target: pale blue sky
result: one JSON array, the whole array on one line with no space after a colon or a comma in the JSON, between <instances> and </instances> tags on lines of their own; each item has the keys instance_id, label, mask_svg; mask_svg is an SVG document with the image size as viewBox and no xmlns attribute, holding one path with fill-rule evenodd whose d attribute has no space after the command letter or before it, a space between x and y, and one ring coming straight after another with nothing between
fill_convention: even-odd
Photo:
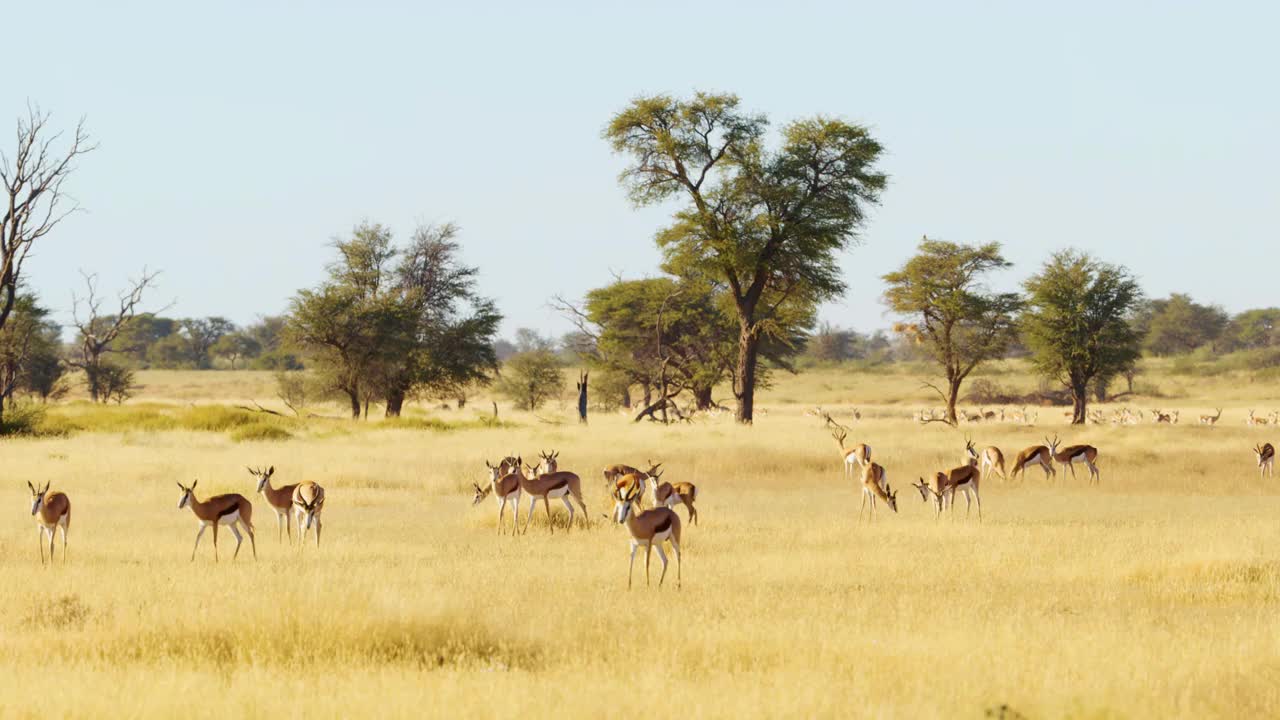
<instances>
[{"instance_id":1,"label":"pale blue sky","mask_svg":"<svg viewBox=\"0 0 1280 720\"><path fill-rule=\"evenodd\" d=\"M922 234L968 242L1000 241L1016 266L1002 281L1012 285L1051 251L1071 244L1133 268L1153 296L1181 290L1234 310L1276 303L1280 182L1279 9L1275 3L958 3L668 2L489 3L434 9L423 3L258 2L37 2L5 8L7 70L0 123L12 122L29 99L54 113L54 124L68 126L82 113L102 147L84 159L71 187L85 209L40 246L27 278L49 304L66 311L81 268L101 273L103 287L115 288L144 264L164 270L155 305L177 298L173 315L225 315L240 323L283 310L294 291L319 280L331 237L367 217L407 233L418 220L460 223L468 260L482 267L482 285L507 315L504 333L525 325L559 333L568 327L545 303L555 292L574 297L609 280L611 269L633 278L656 272L658 254L651 239L670 209L632 210L615 180L622 163L599 137L607 118L639 93L729 90L778 123L822 112L870 125L886 147L890 186L867 226L863 245L843 257L850 293L822 313L831 322L863 329L885 326L879 276L900 264Z\"/></svg>"}]
</instances>

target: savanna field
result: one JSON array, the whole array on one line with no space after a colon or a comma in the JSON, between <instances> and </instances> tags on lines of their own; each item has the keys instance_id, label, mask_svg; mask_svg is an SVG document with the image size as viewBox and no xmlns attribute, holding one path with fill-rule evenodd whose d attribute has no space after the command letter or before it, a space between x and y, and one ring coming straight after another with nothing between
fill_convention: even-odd
<instances>
[{"instance_id":1,"label":"savanna field","mask_svg":"<svg viewBox=\"0 0 1280 720\"><path fill-rule=\"evenodd\" d=\"M1251 446L1280 439L1280 429L1245 426L1249 408L1263 416L1280 407L1280 388L1270 379L1239 372L1204 378L1153 366L1142 386L1164 396L1129 398L1127 407L1181 410L1179 425L1068 427L1059 408L1040 408L1036 424L918 425L909 416L933 403L912 372L823 370L782 378L758 402L766 411L752 428L737 427L728 416L663 427L600 412L583 428L565 405L530 415L503 410L498 428L484 425L489 398L476 398L465 410L418 407L401 422L279 418L233 409L252 400L277 409L271 375L246 372L141 372L142 392L123 406L95 407L78 399L47 408L41 425L64 435L0 439L6 513L0 516L0 714L9 717L517 717L953 717L957 718L1276 717L1280 702L1280 481L1259 478ZM663 461L667 480L697 483L700 524L684 526L683 587L676 589L674 562L665 585L645 587L642 562L627 591L627 530L601 517L612 509L600 471L605 464ZM940 521L910 485L918 477L961 464L965 438L1002 448L1008 458L1052 435L1099 447L1100 487L1063 469L1052 483L1035 467L1013 482L983 477L983 522L965 518L964 502ZM553 501L556 529L550 535L541 506L525 536L497 535L493 498L472 507L472 483L484 483L484 461L552 449L582 480L592 525L566 531L564 507ZM277 484L314 479L328 490L322 546L279 543L274 518L245 467L275 465ZM239 491L254 503L258 561L223 531L216 565L209 534L189 561L197 525L175 482L198 479L198 496ZM860 488L843 476L835 442L809 410L820 405L852 428L848 442L867 442L899 495L897 515L881 506L874 522L859 521ZM71 498L70 561L41 567L26 481L51 484ZM1013 388L1035 383L1018 364L1006 364L995 379ZM1199 427L1196 417L1224 407L1218 427Z\"/></svg>"}]
</instances>

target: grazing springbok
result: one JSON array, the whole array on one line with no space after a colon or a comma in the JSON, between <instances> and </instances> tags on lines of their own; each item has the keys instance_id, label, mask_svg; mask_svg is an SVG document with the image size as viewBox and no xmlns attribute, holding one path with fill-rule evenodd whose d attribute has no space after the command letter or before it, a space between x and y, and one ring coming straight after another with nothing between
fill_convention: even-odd
<instances>
[{"instance_id":1,"label":"grazing springbok","mask_svg":"<svg viewBox=\"0 0 1280 720\"><path fill-rule=\"evenodd\" d=\"M1058 450L1059 441L1056 435L1050 443L1050 450L1054 460L1070 469L1074 478L1076 478L1074 463L1085 463L1090 470L1090 482L1096 481L1100 483L1100 473L1096 464L1098 453L1097 447L1089 445L1074 445Z\"/></svg>"},{"instance_id":2,"label":"grazing springbok","mask_svg":"<svg viewBox=\"0 0 1280 720\"><path fill-rule=\"evenodd\" d=\"M195 497L194 491L198 483L198 479L189 487L176 483L183 492L177 508L190 507L200 523L191 558L193 562L200 540L206 529L212 525L215 562L218 562L218 525L228 525L237 542L233 560L238 556L242 542L242 536L237 528L237 524L242 524L250 538L254 557L256 561L256 541L252 518L252 504L240 494L232 493L214 496L202 502Z\"/></svg>"},{"instance_id":3,"label":"grazing springbok","mask_svg":"<svg viewBox=\"0 0 1280 720\"><path fill-rule=\"evenodd\" d=\"M1246 424L1250 426L1260 426L1269 424L1269 418L1255 417L1255 410L1251 409L1246 420Z\"/></svg>"},{"instance_id":4,"label":"grazing springbok","mask_svg":"<svg viewBox=\"0 0 1280 720\"><path fill-rule=\"evenodd\" d=\"M292 542L291 530L293 511L293 498L297 484L285 485L274 489L270 484L274 473L274 465L265 471L251 467L247 468L251 475L258 479L256 492L261 494L278 519L278 541L283 541L283 533L287 531L290 543Z\"/></svg>"},{"instance_id":5,"label":"grazing springbok","mask_svg":"<svg viewBox=\"0 0 1280 720\"><path fill-rule=\"evenodd\" d=\"M1205 425L1212 426L1216 425L1222 414L1222 409L1217 407L1215 415L1199 415L1199 421L1201 425Z\"/></svg>"},{"instance_id":6,"label":"grazing springbok","mask_svg":"<svg viewBox=\"0 0 1280 720\"><path fill-rule=\"evenodd\" d=\"M677 561L677 588L681 583L681 521L675 511L667 507L658 507L638 512L632 509L640 491L634 484L615 490L614 520L619 524L625 524L631 536L628 581L628 589L632 588L632 576L636 551L642 544L646 549L646 585L649 585L649 570L652 551L656 547L663 566L659 586L664 583L668 562L663 546L663 542L670 542Z\"/></svg>"},{"instance_id":7,"label":"grazing springbok","mask_svg":"<svg viewBox=\"0 0 1280 720\"><path fill-rule=\"evenodd\" d=\"M697 488L693 483L687 482L670 483L661 480L662 472L650 473L653 486L653 499L655 507L664 506L672 509L678 503L683 503L688 510L690 521L698 525L698 514L694 504L697 498Z\"/></svg>"},{"instance_id":8,"label":"grazing springbok","mask_svg":"<svg viewBox=\"0 0 1280 720\"><path fill-rule=\"evenodd\" d=\"M1269 476L1274 477L1274 468L1275 450L1272 444L1268 442L1260 445L1255 445L1254 451L1260 473L1260 477Z\"/></svg>"},{"instance_id":9,"label":"grazing springbok","mask_svg":"<svg viewBox=\"0 0 1280 720\"><path fill-rule=\"evenodd\" d=\"M1052 465L1052 451L1047 445L1035 445L1021 451L1016 458L1010 476L1012 478L1020 474L1025 481L1025 471L1028 466L1035 464L1040 465L1045 474L1045 478L1056 477L1056 471Z\"/></svg>"},{"instance_id":10,"label":"grazing springbok","mask_svg":"<svg viewBox=\"0 0 1280 720\"><path fill-rule=\"evenodd\" d=\"M67 537L70 519L70 502L66 494L59 491L49 492L50 482L47 481L43 489L39 489L28 480L28 486L31 492L33 503L31 513L37 520L38 538L42 565L45 565L44 546L44 535L48 534L49 564L53 563L55 550L55 532L60 527L64 543L64 564L67 560Z\"/></svg>"},{"instance_id":11,"label":"grazing springbok","mask_svg":"<svg viewBox=\"0 0 1280 720\"><path fill-rule=\"evenodd\" d=\"M519 528L518 521L519 504L521 493L520 479L519 474L510 472L504 473L505 465L500 462L498 466L491 465L486 459L486 465L490 473L489 486L483 488L477 484L473 484L475 491L472 505L477 505L485 499L489 494L493 494L499 506L497 528L499 534L503 534L503 517L507 504L510 500L514 505L512 537L516 535ZM520 458L516 458L518 464Z\"/></svg>"},{"instance_id":12,"label":"grazing springbok","mask_svg":"<svg viewBox=\"0 0 1280 720\"><path fill-rule=\"evenodd\" d=\"M971 441L966 440L966 453L968 458L978 462L981 472L985 474L991 470L998 474L1003 481L1008 481L1008 476L1005 469L1005 460L1002 452L998 447L988 446L979 454Z\"/></svg>"},{"instance_id":13,"label":"grazing springbok","mask_svg":"<svg viewBox=\"0 0 1280 720\"><path fill-rule=\"evenodd\" d=\"M884 501L893 512L897 513L896 497L897 493L892 490L887 481L887 473L882 466L871 461L863 468L861 476L862 492L862 502L860 506L859 521L861 522L865 506L869 499L871 508L869 516L870 520L874 520L875 515L877 498Z\"/></svg>"},{"instance_id":14,"label":"grazing springbok","mask_svg":"<svg viewBox=\"0 0 1280 720\"><path fill-rule=\"evenodd\" d=\"M322 520L321 516L325 500L325 491L323 487L314 482L306 481L297 485L294 491L292 500L297 523L300 530L300 548L305 544L305 535L314 525L317 548L319 548L322 525Z\"/></svg>"},{"instance_id":15,"label":"grazing springbok","mask_svg":"<svg viewBox=\"0 0 1280 720\"><path fill-rule=\"evenodd\" d=\"M521 490L531 498L530 506L522 533L527 533L537 501L541 499L544 503L550 532L554 532L549 503L550 498L560 498L569 512L568 526L571 530L575 511L569 500L570 494L584 513L584 524L589 524L586 506L582 496L580 478L575 473L564 471L541 474L537 466L526 464L527 474L519 475Z\"/></svg>"},{"instance_id":16,"label":"grazing springbok","mask_svg":"<svg viewBox=\"0 0 1280 720\"><path fill-rule=\"evenodd\" d=\"M654 463L650 460L646 462L650 468L646 471L622 464L613 465L605 469L605 476L608 483L607 490L612 495L617 489L629 484L636 484L642 493L634 499L636 507L644 507L646 489L655 483L653 479L661 466L661 463Z\"/></svg>"},{"instance_id":17,"label":"grazing springbok","mask_svg":"<svg viewBox=\"0 0 1280 720\"><path fill-rule=\"evenodd\" d=\"M934 496L938 517L944 509L949 504L954 517L955 495L958 490L966 496L966 519L968 518L973 504L977 505L979 523L982 519L982 513L979 489L981 474L975 459L970 458L966 465L953 469L946 473L940 472L935 474L933 488L929 487L921 477L920 485L914 485L921 493L923 499L927 500L930 493Z\"/></svg>"},{"instance_id":18,"label":"grazing springbok","mask_svg":"<svg viewBox=\"0 0 1280 720\"><path fill-rule=\"evenodd\" d=\"M856 444L849 448L845 447L844 442L847 437L847 431L842 429L832 430L832 438L837 442L842 460L843 472L846 477L852 477L870 462L871 454L871 448L867 445L862 443Z\"/></svg>"}]
</instances>

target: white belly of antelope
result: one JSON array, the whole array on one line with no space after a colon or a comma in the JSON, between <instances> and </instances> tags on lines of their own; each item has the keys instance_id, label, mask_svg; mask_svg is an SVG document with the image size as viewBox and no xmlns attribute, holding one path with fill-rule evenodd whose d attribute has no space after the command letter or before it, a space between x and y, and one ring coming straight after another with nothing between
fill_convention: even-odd
<instances>
[{"instance_id":1,"label":"white belly of antelope","mask_svg":"<svg viewBox=\"0 0 1280 720\"><path fill-rule=\"evenodd\" d=\"M231 525L239 520L239 514L238 510L227 515L219 517L217 523L225 525Z\"/></svg>"},{"instance_id":2,"label":"white belly of antelope","mask_svg":"<svg viewBox=\"0 0 1280 720\"><path fill-rule=\"evenodd\" d=\"M566 496L569 492L569 488L567 484L566 486L556 489L551 490L547 492L547 497L557 499Z\"/></svg>"},{"instance_id":3,"label":"white belly of antelope","mask_svg":"<svg viewBox=\"0 0 1280 720\"><path fill-rule=\"evenodd\" d=\"M651 544L659 544L670 539L672 536L672 531L669 527L667 530L654 535L651 541L647 540L636 540L636 543L641 546L647 546Z\"/></svg>"}]
</instances>

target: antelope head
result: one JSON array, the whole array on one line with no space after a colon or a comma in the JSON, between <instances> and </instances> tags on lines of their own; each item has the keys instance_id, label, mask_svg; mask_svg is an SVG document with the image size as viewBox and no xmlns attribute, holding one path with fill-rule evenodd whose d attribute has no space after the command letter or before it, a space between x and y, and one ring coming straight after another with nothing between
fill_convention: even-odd
<instances>
[{"instance_id":1,"label":"antelope head","mask_svg":"<svg viewBox=\"0 0 1280 720\"><path fill-rule=\"evenodd\" d=\"M176 482L182 493L178 506L179 510L186 507L192 498L194 490L198 483L196 479L190 487L184 486L179 482Z\"/></svg>"},{"instance_id":2,"label":"antelope head","mask_svg":"<svg viewBox=\"0 0 1280 720\"><path fill-rule=\"evenodd\" d=\"M34 517L38 513L44 503L46 495L51 484L47 481L43 489L38 488L28 481L28 486L31 492L33 503L31 513Z\"/></svg>"},{"instance_id":3,"label":"antelope head","mask_svg":"<svg viewBox=\"0 0 1280 720\"><path fill-rule=\"evenodd\" d=\"M844 449L844 442L847 436L847 431L843 430L832 430L831 434L834 439L842 450Z\"/></svg>"},{"instance_id":4,"label":"antelope head","mask_svg":"<svg viewBox=\"0 0 1280 720\"><path fill-rule=\"evenodd\" d=\"M309 501L301 497L296 498L294 503L305 516L305 524L302 525L304 529L309 529L312 527L317 511L321 508L323 500L323 495L317 495L312 497Z\"/></svg>"},{"instance_id":5,"label":"antelope head","mask_svg":"<svg viewBox=\"0 0 1280 720\"><path fill-rule=\"evenodd\" d=\"M655 478L661 475L659 469L663 463L655 463L650 460L645 461L649 465L649 469L644 473L647 475Z\"/></svg>"},{"instance_id":6,"label":"antelope head","mask_svg":"<svg viewBox=\"0 0 1280 720\"><path fill-rule=\"evenodd\" d=\"M1046 437L1046 443L1049 448L1052 455L1057 455L1057 449L1060 443L1060 441L1056 433L1054 437L1051 441Z\"/></svg>"},{"instance_id":7,"label":"antelope head","mask_svg":"<svg viewBox=\"0 0 1280 720\"><path fill-rule=\"evenodd\" d=\"M265 471L251 467L247 468L251 475L258 479L256 492L260 493L264 491L274 473L274 466L271 466Z\"/></svg>"},{"instance_id":8,"label":"antelope head","mask_svg":"<svg viewBox=\"0 0 1280 720\"><path fill-rule=\"evenodd\" d=\"M613 519L619 524L625 523L632 510L632 506L640 494L641 490L637 484L631 483L619 488L616 488L613 494L615 501Z\"/></svg>"},{"instance_id":9,"label":"antelope head","mask_svg":"<svg viewBox=\"0 0 1280 720\"><path fill-rule=\"evenodd\" d=\"M473 499L473 506L481 503L492 491L492 487L481 487L480 485L473 483L474 492Z\"/></svg>"},{"instance_id":10,"label":"antelope head","mask_svg":"<svg viewBox=\"0 0 1280 720\"><path fill-rule=\"evenodd\" d=\"M558 467L557 457L559 453L555 451L551 452L540 452L540 456L542 460L541 465L547 475L556 472Z\"/></svg>"},{"instance_id":11,"label":"antelope head","mask_svg":"<svg viewBox=\"0 0 1280 720\"><path fill-rule=\"evenodd\" d=\"M979 457L975 446L971 439L966 438L966 447L965 449L967 457L967 462L970 464L976 464Z\"/></svg>"},{"instance_id":12,"label":"antelope head","mask_svg":"<svg viewBox=\"0 0 1280 720\"><path fill-rule=\"evenodd\" d=\"M920 477L918 484L913 484L912 487L916 488L920 493L922 497L922 501L927 502L933 492L932 488L926 482L923 477Z\"/></svg>"},{"instance_id":13,"label":"antelope head","mask_svg":"<svg viewBox=\"0 0 1280 720\"><path fill-rule=\"evenodd\" d=\"M896 505L897 492L892 490L892 487L886 483L885 491L888 506L897 514L897 503Z\"/></svg>"}]
</instances>

